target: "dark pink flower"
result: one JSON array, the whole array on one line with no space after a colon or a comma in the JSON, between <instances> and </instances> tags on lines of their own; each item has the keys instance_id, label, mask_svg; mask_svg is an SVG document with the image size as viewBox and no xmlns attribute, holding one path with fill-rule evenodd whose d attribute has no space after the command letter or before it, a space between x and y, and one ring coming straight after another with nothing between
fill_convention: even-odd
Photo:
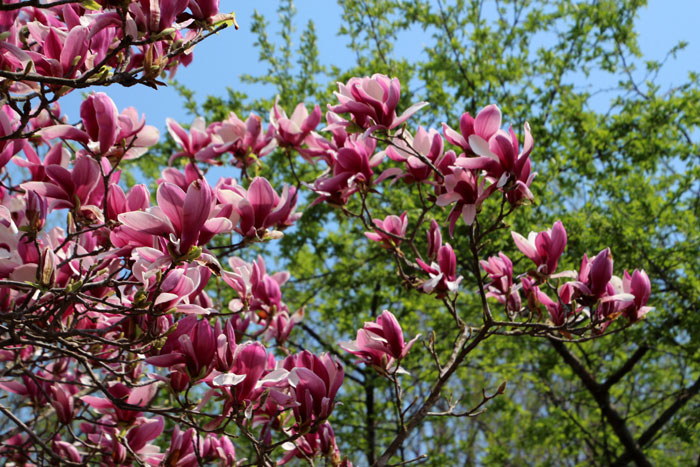
<instances>
[{"instance_id":1,"label":"dark pink flower","mask_svg":"<svg viewBox=\"0 0 700 467\"><path fill-rule=\"evenodd\" d=\"M646 306L651 294L651 284L648 276L644 270L634 270L631 276L626 270L622 279L623 286L623 291L634 296L634 301L628 304L620 305L624 314L631 322L635 322L642 318L647 313L653 309L653 307Z\"/></svg>"},{"instance_id":2,"label":"dark pink flower","mask_svg":"<svg viewBox=\"0 0 700 467\"><path fill-rule=\"evenodd\" d=\"M217 339L214 330L207 320L197 320L194 315L179 321L177 330L181 332L171 334L168 338L159 355L147 358L145 362L158 367L169 367L180 364L185 364L190 379L198 380L207 376L214 366L217 349Z\"/></svg>"},{"instance_id":3,"label":"dark pink flower","mask_svg":"<svg viewBox=\"0 0 700 467\"><path fill-rule=\"evenodd\" d=\"M461 133L456 132L445 123L442 124L444 136L450 143L461 148L466 156L474 156L475 152L469 144L471 135L476 135L487 141L501 128L501 111L496 105L491 104L479 111L475 120L468 112L462 114L460 121L460 129Z\"/></svg>"},{"instance_id":4,"label":"dark pink flower","mask_svg":"<svg viewBox=\"0 0 700 467\"><path fill-rule=\"evenodd\" d=\"M288 118L284 110L278 105L279 97L278 96L273 107L270 112L270 125L275 128L277 140L281 146L285 146L298 148L306 138L318 125L321 119L321 111L319 106L315 105L312 113L310 114L303 103L298 104L291 117Z\"/></svg>"},{"instance_id":5,"label":"dark pink flower","mask_svg":"<svg viewBox=\"0 0 700 467\"><path fill-rule=\"evenodd\" d=\"M235 166L239 168L244 168L252 164L258 159L267 155L276 147L275 130L273 126L269 126L267 132L262 132L262 123L261 118L251 113L245 122L244 122L237 117L235 113L231 112L226 120L223 120L216 128L216 133L224 143L231 143L228 152L233 153Z\"/></svg>"},{"instance_id":6,"label":"dark pink flower","mask_svg":"<svg viewBox=\"0 0 700 467\"><path fill-rule=\"evenodd\" d=\"M307 351L303 351L299 354L286 358L283 367L290 372L288 378L292 393L298 405L292 408L298 423L303 426L308 426L314 421L318 422L326 420L330 415L335 405L334 401L337 393L344 380L344 368L328 354L324 354L320 357L314 355Z\"/></svg>"},{"instance_id":7,"label":"dark pink flower","mask_svg":"<svg viewBox=\"0 0 700 467\"><path fill-rule=\"evenodd\" d=\"M439 133L433 129L427 131L420 125L414 139L407 131L402 132L403 139L395 139L394 146L389 146L386 151L388 157L393 160L399 162L404 162L406 166L405 172L403 172L398 176L409 182L416 181L424 181L430 178L434 173L433 169L423 160L429 161L434 166L438 165L443 156L443 140Z\"/></svg>"},{"instance_id":8,"label":"dark pink flower","mask_svg":"<svg viewBox=\"0 0 700 467\"><path fill-rule=\"evenodd\" d=\"M97 93L93 93L84 100L80 108L80 113L84 128L91 140L98 143L99 153L106 154L115 143L119 134L118 119L118 110L112 99L104 93L101 92Z\"/></svg>"},{"instance_id":9,"label":"dark pink flower","mask_svg":"<svg viewBox=\"0 0 700 467\"><path fill-rule=\"evenodd\" d=\"M456 256L452 248L449 244L445 244L439 248L437 256L437 263L433 262L429 265L419 258L415 259L422 269L429 274L430 278L421 285L421 289L426 293L431 293L435 291L441 296L448 292L456 292L463 276L456 277Z\"/></svg>"},{"instance_id":10,"label":"dark pink flower","mask_svg":"<svg viewBox=\"0 0 700 467\"><path fill-rule=\"evenodd\" d=\"M157 384L151 384L130 388L122 383L117 382L109 385L107 390L111 398L102 398L94 396L82 396L81 400L99 412L112 415L118 421L131 423L143 413L137 409L120 408L119 404L115 404L112 399L123 401L124 404L137 407L146 407L157 393L158 388Z\"/></svg>"},{"instance_id":11,"label":"dark pink flower","mask_svg":"<svg viewBox=\"0 0 700 467\"><path fill-rule=\"evenodd\" d=\"M383 221L379 219L373 219L373 222L377 228L376 232L365 232L365 236L369 239L376 242L382 242L382 246L390 249L399 246L403 240L395 237L405 237L408 224L407 213L403 212L401 216L391 215L387 216Z\"/></svg>"},{"instance_id":12,"label":"dark pink flower","mask_svg":"<svg viewBox=\"0 0 700 467\"><path fill-rule=\"evenodd\" d=\"M437 259L438 253L442 245L442 238L439 225L434 219L431 222L430 227L427 233L428 245L428 250L427 257L429 261L433 261Z\"/></svg>"},{"instance_id":13,"label":"dark pink flower","mask_svg":"<svg viewBox=\"0 0 700 467\"><path fill-rule=\"evenodd\" d=\"M536 264L538 272L547 275L553 274L558 264L559 259L564 251L567 241L567 233L561 221L556 221L551 229L539 233L531 232L527 239L515 232L511 232L514 241L519 250Z\"/></svg>"},{"instance_id":14,"label":"dark pink flower","mask_svg":"<svg viewBox=\"0 0 700 467\"><path fill-rule=\"evenodd\" d=\"M456 222L461 215L466 225L472 225L483 202L495 189L494 185L485 188L485 180L479 181L477 175L474 171L456 167L452 174L445 175L444 182L444 186L445 192L438 197L436 203L439 206L446 206L456 202L448 217L450 223L449 228L449 232L452 237Z\"/></svg>"},{"instance_id":15,"label":"dark pink flower","mask_svg":"<svg viewBox=\"0 0 700 467\"><path fill-rule=\"evenodd\" d=\"M332 175L325 175L317 179L314 184L313 190L321 196L315 203L323 201L339 205L344 205L352 194L360 190L367 190L371 188L373 183L381 181L381 179L374 180L374 174L373 169L381 163L384 158L384 152L374 153L377 141L372 138L348 138L345 142L345 146L338 150L336 159L333 164Z\"/></svg>"},{"instance_id":16,"label":"dark pink flower","mask_svg":"<svg viewBox=\"0 0 700 467\"><path fill-rule=\"evenodd\" d=\"M181 255L187 255L192 247L198 244L207 242L214 235L231 229L231 222L227 219L220 217L210 217L214 201L214 195L206 180L196 180L188 188L187 193L177 186L169 183L160 184L157 194L158 206L150 208L145 211L133 211L119 214L118 218L121 223L139 232L164 237L174 243L175 251Z\"/></svg>"},{"instance_id":17,"label":"dark pink flower","mask_svg":"<svg viewBox=\"0 0 700 467\"><path fill-rule=\"evenodd\" d=\"M339 91L335 93L340 103L332 108L329 104L329 109L336 113L350 113L357 125L364 129L373 129L377 128L388 129L396 128L407 120L416 112L428 103L422 102L413 105L399 117L396 116L396 110L400 97L400 81L396 78L391 79L383 74L375 74L371 77L357 78L351 78L347 84L338 83Z\"/></svg>"},{"instance_id":18,"label":"dark pink flower","mask_svg":"<svg viewBox=\"0 0 700 467\"><path fill-rule=\"evenodd\" d=\"M247 190L237 185L219 185L217 189L217 197L222 205L231 205L233 210L239 215L239 224L234 229L242 235L248 237L262 239L271 227L281 231L294 223L302 215L295 212L297 198L296 187L285 186L280 197L275 191L267 180L261 177L255 177Z\"/></svg>"},{"instance_id":19,"label":"dark pink flower","mask_svg":"<svg viewBox=\"0 0 700 467\"><path fill-rule=\"evenodd\" d=\"M398 362L405 357L412 346L420 335L405 343L402 329L395 317L391 312L385 309L375 322L365 322L364 327L358 331L356 340L349 342L341 342L340 346L347 351L361 358L364 362L373 366L382 371L398 371Z\"/></svg>"}]
</instances>

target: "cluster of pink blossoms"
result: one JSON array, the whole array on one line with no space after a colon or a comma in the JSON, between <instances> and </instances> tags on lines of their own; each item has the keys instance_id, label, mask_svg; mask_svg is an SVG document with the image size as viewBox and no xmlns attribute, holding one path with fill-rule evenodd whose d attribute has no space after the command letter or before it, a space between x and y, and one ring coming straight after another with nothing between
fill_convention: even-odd
<instances>
[{"instance_id":1,"label":"cluster of pink blossoms","mask_svg":"<svg viewBox=\"0 0 700 467\"><path fill-rule=\"evenodd\" d=\"M121 5L117 2L102 1L94 2L97 9L86 3L62 3L49 8L43 5L22 6L12 9L11 4L22 3L16 0L7 2L9 8L0 19L0 70L16 74L15 80L9 82L9 91L15 94L24 95L41 91L42 78L76 79L78 86L89 79L93 83L123 82L128 85L136 83L139 78L155 80L165 69L173 73L179 64L188 65L193 57L184 45L197 39L207 28L233 19L232 15L219 13L219 0L136 1ZM58 91L64 83L48 81L53 91ZM116 70L109 77L108 67Z\"/></svg>"},{"instance_id":2,"label":"cluster of pink blossoms","mask_svg":"<svg viewBox=\"0 0 700 467\"><path fill-rule=\"evenodd\" d=\"M526 123L521 146L512 128L503 131L500 110L494 105L461 117L459 132L444 124L441 131L419 127L413 136L403 124L426 103L418 103L398 116L399 80L376 75L339 84L338 105L328 107L325 129L316 131L323 117L319 106L298 105L289 117L276 101L266 130L256 114L243 121L233 114L219 123L196 118L187 130L168 119L168 132L179 148L169 163L185 159L184 169L166 167L153 192L144 185L124 186L119 163L143 156L159 135L134 109L118 110L107 94L93 93L81 104L79 125L69 125L56 105L23 123L17 111L7 104L0 112L0 131L6 137L22 127L32 138L0 139L0 305L0 361L6 365L0 389L22 397L36 411L49 406L55 413L57 430L43 445L24 432L3 438L0 455L11 462L31 463L46 446L55 462L191 466L203 463L236 464L235 439L251 441L262 462L284 449L277 462L324 457L331 465L350 465L340 454L330 421L346 371L331 355L289 351L290 337L305 311L290 309L281 296L290 273L268 273L262 256L250 262L232 254L250 243L274 240L297 221L298 187L306 186L317 196L313 204L326 202L350 213L353 196L361 201L365 235L413 271L402 276L410 288L455 304L463 279L457 254L470 256L443 242L439 221L410 211L372 219L366 201L389 183L421 184L444 215L450 237L476 233L484 201L497 196L513 210L530 200L532 136ZM544 307L553 333L588 320L599 334L619 315L636 322L649 311L650 281L643 270L614 277L610 249L584 260L579 271L556 272L568 238L559 221L550 230L525 237L512 233L516 246L536 267L516 278L511 260L504 253L480 262L489 279L488 295L500 301L511 321ZM76 5L17 12L34 42L27 49L14 25L1 24L10 34L0 44L0 69L24 70L26 58L45 76L79 77L96 64L112 60L113 35L133 31L146 37L177 36L185 26L217 22L218 2L191 1L132 3L118 14L105 2L105 9L91 15ZM339 346L394 382L417 337L407 341L396 317L387 310L357 331L356 339ZM276 188L264 177L249 177L246 169L278 147L325 166L314 180ZM174 59L157 40L146 40L124 70ZM241 180L230 177L211 184L205 176L209 166L223 164L226 153L241 172ZM413 241L429 219L425 249ZM32 92L32 82L14 81L13 92ZM23 169L27 178L14 184L9 173ZM162 452L156 439L169 436L169 447ZM233 296L225 307L216 299ZM66 213L65 228L55 224Z\"/></svg>"},{"instance_id":3,"label":"cluster of pink blossoms","mask_svg":"<svg viewBox=\"0 0 700 467\"><path fill-rule=\"evenodd\" d=\"M569 270L556 273L558 263L566 247L567 233L561 222L557 220L551 229L539 233L531 232L527 238L513 231L512 236L518 249L538 267L520 276L520 284L514 282L513 262L503 253L480 262L490 280L488 295L497 299L512 316L522 312L522 293L526 298L526 303L544 307L552 324L561 327L589 318L597 325L598 332L603 332L618 316L623 316L631 322L636 322L653 309L647 305L651 291L651 283L645 271L636 269L631 275L625 269L622 279L613 275L613 260L609 247L603 250L591 259L584 255L579 271ZM550 282L573 278L557 287ZM548 288L556 292L554 300L547 292Z\"/></svg>"}]
</instances>

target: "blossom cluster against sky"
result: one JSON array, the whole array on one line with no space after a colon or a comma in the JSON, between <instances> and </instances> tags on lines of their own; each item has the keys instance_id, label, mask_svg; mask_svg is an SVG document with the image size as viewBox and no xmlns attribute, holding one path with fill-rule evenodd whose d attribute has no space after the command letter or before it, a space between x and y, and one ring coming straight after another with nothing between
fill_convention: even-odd
<instances>
[{"instance_id":1,"label":"blossom cluster against sky","mask_svg":"<svg viewBox=\"0 0 700 467\"><path fill-rule=\"evenodd\" d=\"M238 77L242 74L260 75L266 73L266 64L258 62L258 50L253 47L256 37L250 30L253 12L257 10L268 19L271 35L278 30L277 1L269 0L258 2L235 0L221 0L220 9L225 12L235 11L240 30L230 28L196 46L194 62L187 68L181 67L176 77L178 81L195 91L195 98L200 102L208 95L225 96L227 87L246 92L251 96L268 95L263 86L242 83ZM696 24L700 14L700 3L696 0L649 0L649 5L643 9L637 24L640 48L645 58L662 61L669 49L682 40L689 43L688 47L679 53L675 60L670 59L659 76L659 82L666 87L680 84L686 79L689 71L700 71L700 30ZM303 28L310 18L314 21L319 39L319 52L322 63L342 65L354 61L354 55L347 49L345 38L336 36L341 20L342 9L334 2L323 0L298 0L295 4L297 11L297 29ZM156 90L141 86L126 88L114 86L106 90L120 109L133 105L141 113L145 113L149 124L155 125L163 133L167 116L187 124L193 119L185 113L182 100L173 88L163 88ZM433 40L427 33L403 34L396 45L394 54L420 59L424 49ZM78 110L82 97L80 93L74 93L61 101L64 109L72 120L78 118ZM641 71L638 76L643 79Z\"/></svg>"}]
</instances>

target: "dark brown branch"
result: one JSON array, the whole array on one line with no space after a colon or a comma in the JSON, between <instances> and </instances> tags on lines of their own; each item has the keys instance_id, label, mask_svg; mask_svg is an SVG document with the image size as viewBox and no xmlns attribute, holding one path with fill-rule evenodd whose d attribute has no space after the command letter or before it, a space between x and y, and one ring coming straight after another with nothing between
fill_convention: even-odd
<instances>
[{"instance_id":1,"label":"dark brown branch","mask_svg":"<svg viewBox=\"0 0 700 467\"><path fill-rule=\"evenodd\" d=\"M30 7L47 9L52 7L64 5L74 3L82 3L81 0L58 0L51 2L46 3L42 3L38 0L29 0L25 1L11 4L3 3L0 4L0 11L6 11L17 10L26 7Z\"/></svg>"},{"instance_id":2,"label":"dark brown branch","mask_svg":"<svg viewBox=\"0 0 700 467\"><path fill-rule=\"evenodd\" d=\"M632 369L650 349L644 344L637 349L623 365L604 382L602 386L607 390L622 379L625 375L631 371Z\"/></svg>"},{"instance_id":3,"label":"dark brown branch","mask_svg":"<svg viewBox=\"0 0 700 467\"><path fill-rule=\"evenodd\" d=\"M466 344L468 337L465 327L455 347L461 349L455 357L446 367L431 389L430 393L423 402L420 407L407 421L405 425L405 429L399 433L397 435L381 456L375 463L374 466L386 466L390 459L403 444L408 436L423 420L428 415L430 410L439 399L443 388L449 379L463 361L465 357L485 339L489 336L490 325L485 325L467 346Z\"/></svg>"},{"instance_id":4,"label":"dark brown branch","mask_svg":"<svg viewBox=\"0 0 700 467\"><path fill-rule=\"evenodd\" d=\"M677 398L642 434L639 438L637 444L642 447L648 445L662 428L686 403L700 392L700 378L698 378L691 386L682 390ZM633 459L632 454L628 450L611 465L616 466L623 466Z\"/></svg>"},{"instance_id":5,"label":"dark brown branch","mask_svg":"<svg viewBox=\"0 0 700 467\"><path fill-rule=\"evenodd\" d=\"M612 405L608 390L604 385L597 382L595 378L575 355L569 351L565 344L558 340L550 339L550 343L563 359L571 368L596 401L602 413L622 444L630 455L630 459L638 466L650 467L652 465L643 453L633 437L621 415L615 409Z\"/></svg>"}]
</instances>

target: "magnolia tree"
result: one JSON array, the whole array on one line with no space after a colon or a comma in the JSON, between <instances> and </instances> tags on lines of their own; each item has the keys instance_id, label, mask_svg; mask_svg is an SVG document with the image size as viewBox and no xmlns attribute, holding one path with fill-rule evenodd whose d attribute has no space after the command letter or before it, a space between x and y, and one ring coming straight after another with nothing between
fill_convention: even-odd
<instances>
[{"instance_id":1,"label":"magnolia tree","mask_svg":"<svg viewBox=\"0 0 700 467\"><path fill-rule=\"evenodd\" d=\"M527 237L507 230L507 219L533 200L531 157L535 143L527 123L520 131L504 127L500 110L493 104L438 129L411 126L410 120L427 102L400 110L400 81L380 74L339 83L336 101L310 110L301 102L290 116L276 102L266 122L258 115L209 122L197 117L187 129L169 119L166 126L177 147L156 186L127 185L119 179L125 161L146 157L160 135L134 108L119 110L106 93L91 93L80 105L80 121L72 124L62 113L57 100L77 88L110 84L159 86L161 76L189 63L195 43L234 22L232 15L219 14L217 0L104 2L5 2L0 8L0 77L3 106L0 115L0 379L2 424L0 456L11 464L197 465L205 463L271 465L297 460L347 466L358 454L340 451L332 429L334 408L342 402L345 367L368 367L389 383L397 429L375 464L391 463L409 435L429 417L474 417L491 399L506 392L505 384L484 393L482 401L472 407L450 399L447 410L435 411L450 379L475 348L494 335L550 339L556 345L593 339L638 322L649 310L650 280L643 270L615 272L609 248L581 259L578 271L557 268L568 241L563 223ZM317 354L288 344L290 335L304 317L284 302L281 289L295 272L269 272L262 256L250 263L236 255L258 243L273 243L303 215L296 208L304 200L309 207L325 202L362 225L367 241L395 260L395 268L410 293L431 295L453 322L457 333L453 343L438 346L431 328L409 336L389 309L359 329L355 339L328 343L327 353ZM436 369L426 397L413 396L401 362L420 351L430 355ZM297 183L278 187L254 174L274 150L285 156ZM416 210L384 216L378 214L388 186L419 194ZM484 258L484 245L498 235L512 235L512 251ZM466 293L481 297L479 319L467 319L460 300ZM213 165L228 165L231 176L215 181L206 174ZM466 234L470 249L455 252L448 239ZM297 176L300 163L312 164L313 178ZM221 296L236 297L222 306Z\"/></svg>"}]
</instances>

